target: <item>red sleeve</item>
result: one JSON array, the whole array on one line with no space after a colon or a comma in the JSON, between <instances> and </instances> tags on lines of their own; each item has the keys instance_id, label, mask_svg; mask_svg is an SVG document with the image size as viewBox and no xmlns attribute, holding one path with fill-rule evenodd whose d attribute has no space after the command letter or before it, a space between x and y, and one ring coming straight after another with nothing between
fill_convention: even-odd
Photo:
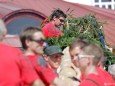
<instances>
[{"instance_id":1,"label":"red sleeve","mask_svg":"<svg viewBox=\"0 0 115 86\"><path fill-rule=\"evenodd\" d=\"M51 69L43 67L41 67L40 70L40 74L42 79L44 83L49 85L57 76ZM38 68L39 68L39 67L38 66Z\"/></svg>"},{"instance_id":2,"label":"red sleeve","mask_svg":"<svg viewBox=\"0 0 115 86\"><path fill-rule=\"evenodd\" d=\"M48 37L48 31L47 26L44 26L42 29L43 33L45 37Z\"/></svg>"},{"instance_id":3,"label":"red sleeve","mask_svg":"<svg viewBox=\"0 0 115 86\"><path fill-rule=\"evenodd\" d=\"M20 64L19 62L21 73L21 75L23 83L28 84L32 83L34 80L39 79L40 79L36 72L31 64L32 63L28 60L30 59L28 59L21 54L19 54L19 58L21 58L19 60Z\"/></svg>"}]
</instances>

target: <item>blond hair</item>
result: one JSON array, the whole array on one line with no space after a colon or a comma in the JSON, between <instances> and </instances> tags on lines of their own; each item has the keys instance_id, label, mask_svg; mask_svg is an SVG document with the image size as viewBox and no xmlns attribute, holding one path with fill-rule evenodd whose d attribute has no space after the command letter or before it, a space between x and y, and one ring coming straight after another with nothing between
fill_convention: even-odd
<instances>
[{"instance_id":1,"label":"blond hair","mask_svg":"<svg viewBox=\"0 0 115 86\"><path fill-rule=\"evenodd\" d=\"M97 66L97 65L101 59L104 55L103 54L103 49L102 51L101 47L94 43L92 43L86 46L82 49L83 54L89 55L94 57L92 57L93 59L93 65Z\"/></svg>"}]
</instances>

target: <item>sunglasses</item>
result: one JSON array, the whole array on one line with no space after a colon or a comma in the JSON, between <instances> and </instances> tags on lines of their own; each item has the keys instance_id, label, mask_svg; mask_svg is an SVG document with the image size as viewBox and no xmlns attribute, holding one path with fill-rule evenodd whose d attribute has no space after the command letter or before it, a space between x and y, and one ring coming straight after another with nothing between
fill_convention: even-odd
<instances>
[{"instance_id":1,"label":"sunglasses","mask_svg":"<svg viewBox=\"0 0 115 86\"><path fill-rule=\"evenodd\" d=\"M94 58L96 56L92 55L76 55L77 57L72 58L73 61L77 59L86 58L90 57Z\"/></svg>"},{"instance_id":2,"label":"sunglasses","mask_svg":"<svg viewBox=\"0 0 115 86\"><path fill-rule=\"evenodd\" d=\"M62 19L58 19L61 20L59 21L63 23L64 22L66 21Z\"/></svg>"},{"instance_id":3,"label":"sunglasses","mask_svg":"<svg viewBox=\"0 0 115 86\"><path fill-rule=\"evenodd\" d=\"M34 40L36 39L31 39L31 41L36 41L34 42L41 44L39 45L43 45L44 42L47 42L43 39L42 39Z\"/></svg>"},{"instance_id":4,"label":"sunglasses","mask_svg":"<svg viewBox=\"0 0 115 86\"><path fill-rule=\"evenodd\" d=\"M78 59L82 58L86 58L90 57L94 58L94 55L78 55Z\"/></svg>"}]
</instances>

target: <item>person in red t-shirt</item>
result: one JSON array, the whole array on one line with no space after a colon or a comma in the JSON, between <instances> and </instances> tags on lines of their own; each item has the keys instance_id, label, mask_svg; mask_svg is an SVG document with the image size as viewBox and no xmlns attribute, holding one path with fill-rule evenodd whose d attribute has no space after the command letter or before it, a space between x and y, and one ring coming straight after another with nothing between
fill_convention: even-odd
<instances>
[{"instance_id":1,"label":"person in red t-shirt","mask_svg":"<svg viewBox=\"0 0 115 86\"><path fill-rule=\"evenodd\" d=\"M58 37L58 36L63 34L62 30L61 32L61 27L64 23L66 16L67 15L63 13L65 12L61 11L63 10L57 9L56 10L55 9L51 15L51 21L45 25L42 29L43 33L45 37Z\"/></svg>"},{"instance_id":2,"label":"person in red t-shirt","mask_svg":"<svg viewBox=\"0 0 115 86\"><path fill-rule=\"evenodd\" d=\"M61 48L57 46L50 46L45 49L45 52L46 56L45 54L43 59L39 58L39 60L38 58L39 64L40 62L42 66L44 67L40 68L41 72L40 70L40 75L41 73L42 77L45 77L43 79L46 86L50 86L49 85L54 78L58 77L57 70L57 69L60 65L61 61L61 57L63 54ZM46 61L46 63L44 66L43 62L42 63L40 61L41 59L41 61L45 60L43 61Z\"/></svg>"},{"instance_id":3,"label":"person in red t-shirt","mask_svg":"<svg viewBox=\"0 0 115 86\"><path fill-rule=\"evenodd\" d=\"M80 86L87 86L85 85L90 86L114 86L114 82L110 74L104 70L98 67L97 66L99 62L103 56L103 52L101 48L97 45L93 43L89 44L81 48L80 52L77 54L76 55L76 51L77 47L75 47L72 49L71 49L70 53L72 57L73 57L75 61L74 61L75 63L74 64L78 67L79 67L82 74L84 74L84 77L82 78L83 80L80 84Z\"/></svg>"},{"instance_id":4,"label":"person in red t-shirt","mask_svg":"<svg viewBox=\"0 0 115 86\"><path fill-rule=\"evenodd\" d=\"M87 40L83 38L78 38L76 39L70 44L69 49L70 54L72 63L78 68L78 61L77 63L76 58L78 58L77 54L78 55L81 51L81 48L89 44L88 40ZM80 80L82 81L84 78L85 77L83 73L82 75L80 74L81 75ZM76 57L74 56L73 55L73 50L75 50L74 54L75 53L76 53ZM78 74L79 76L79 71Z\"/></svg>"},{"instance_id":5,"label":"person in red t-shirt","mask_svg":"<svg viewBox=\"0 0 115 86\"><path fill-rule=\"evenodd\" d=\"M37 76L35 71L31 65L28 59L24 58L24 57L21 51L20 50L10 46L3 44L2 41L7 32L6 28L2 20L0 20L0 86L30 86L32 83L33 85L34 86L36 85L36 81L39 77ZM26 85L24 84L25 82L26 84Z\"/></svg>"},{"instance_id":6,"label":"person in red t-shirt","mask_svg":"<svg viewBox=\"0 0 115 86\"><path fill-rule=\"evenodd\" d=\"M45 51L45 55L47 56L44 56L44 58L47 63L48 68L50 68L56 71L58 70L56 69L60 66L61 60L61 58L63 54L61 48L58 46L50 46L46 48Z\"/></svg>"},{"instance_id":7,"label":"person in red t-shirt","mask_svg":"<svg viewBox=\"0 0 115 86\"><path fill-rule=\"evenodd\" d=\"M23 47L25 51L24 53L25 57L29 59L30 62L37 74L44 83L44 84L48 86L53 83L54 84L57 86L64 86L63 84L49 67L45 67L46 63L45 59L44 61L43 58L44 57L40 57L44 54L44 49L46 46L45 38L41 30L42 29L40 29L33 27L29 27L27 28L22 32L20 37L22 44Z\"/></svg>"}]
</instances>

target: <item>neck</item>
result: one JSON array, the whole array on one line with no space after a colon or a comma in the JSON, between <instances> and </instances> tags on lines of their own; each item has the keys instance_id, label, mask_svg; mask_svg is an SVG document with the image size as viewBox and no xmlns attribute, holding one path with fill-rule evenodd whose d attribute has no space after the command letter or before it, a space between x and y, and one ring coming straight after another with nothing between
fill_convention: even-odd
<instances>
[{"instance_id":1,"label":"neck","mask_svg":"<svg viewBox=\"0 0 115 86\"><path fill-rule=\"evenodd\" d=\"M23 53L27 56L29 55L33 55L31 56L37 55L37 54L29 50L27 50Z\"/></svg>"},{"instance_id":2,"label":"neck","mask_svg":"<svg viewBox=\"0 0 115 86\"><path fill-rule=\"evenodd\" d=\"M55 68L51 66L49 66L51 65L47 63L47 66L52 69L57 70L57 68Z\"/></svg>"},{"instance_id":3,"label":"neck","mask_svg":"<svg viewBox=\"0 0 115 86\"><path fill-rule=\"evenodd\" d=\"M87 67L85 71L85 75L94 74L96 74L97 76L98 73L95 66L92 65L92 66Z\"/></svg>"}]
</instances>

